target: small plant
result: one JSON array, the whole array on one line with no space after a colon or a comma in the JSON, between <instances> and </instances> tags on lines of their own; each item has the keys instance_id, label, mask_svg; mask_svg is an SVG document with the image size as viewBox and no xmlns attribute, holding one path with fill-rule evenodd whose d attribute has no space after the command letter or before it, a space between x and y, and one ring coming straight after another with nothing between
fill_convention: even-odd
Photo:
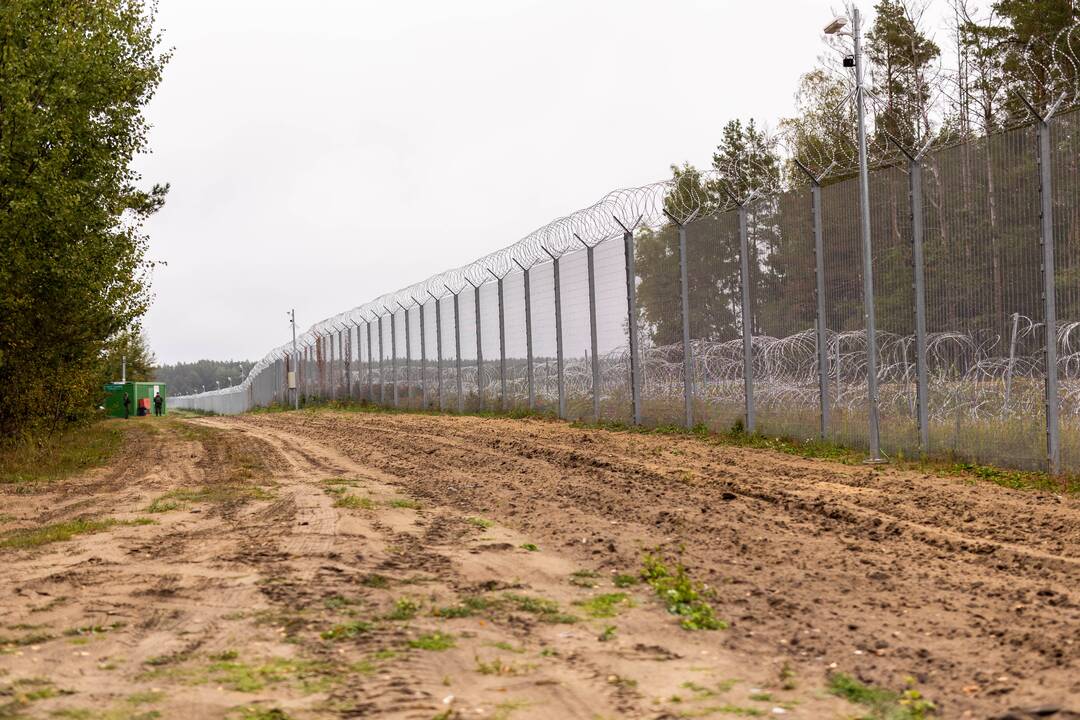
<instances>
[{"instance_id":1,"label":"small plant","mask_svg":"<svg viewBox=\"0 0 1080 720\"><path fill-rule=\"evenodd\" d=\"M779 672L779 678L782 690L792 690L796 688L796 675L794 670L788 662L785 661Z\"/></svg>"},{"instance_id":2,"label":"small plant","mask_svg":"<svg viewBox=\"0 0 1080 720\"><path fill-rule=\"evenodd\" d=\"M531 552L535 552L539 551L538 546L533 543L523 543L520 547L525 550Z\"/></svg>"},{"instance_id":3,"label":"small plant","mask_svg":"<svg viewBox=\"0 0 1080 720\"><path fill-rule=\"evenodd\" d=\"M829 676L827 688L829 692L850 702L867 707L870 712L867 720L924 720L933 715L936 708L933 703L923 698L921 692L916 689L914 678L906 678L906 688L901 694L888 689L865 684L845 673L834 673Z\"/></svg>"},{"instance_id":4,"label":"small plant","mask_svg":"<svg viewBox=\"0 0 1080 720\"><path fill-rule=\"evenodd\" d=\"M617 631L617 627L613 625L606 625L603 630L598 636L597 639L601 642L607 642L612 640L615 638Z\"/></svg>"},{"instance_id":5,"label":"small plant","mask_svg":"<svg viewBox=\"0 0 1080 720\"><path fill-rule=\"evenodd\" d=\"M590 570L580 570L571 574L569 581L570 584L580 587L589 588L593 588L597 587L596 580L599 576L597 572Z\"/></svg>"},{"instance_id":6,"label":"small plant","mask_svg":"<svg viewBox=\"0 0 1080 720\"><path fill-rule=\"evenodd\" d=\"M353 509L373 510L375 506L373 502L368 498L350 494L344 494L337 498L333 504L335 507Z\"/></svg>"},{"instance_id":7,"label":"small plant","mask_svg":"<svg viewBox=\"0 0 1080 720\"><path fill-rule=\"evenodd\" d=\"M420 509L419 503L410 499L395 499L389 502L390 507L416 510Z\"/></svg>"},{"instance_id":8,"label":"small plant","mask_svg":"<svg viewBox=\"0 0 1080 720\"><path fill-rule=\"evenodd\" d=\"M386 616L386 619L401 621L406 621L415 618L420 609L421 605L416 601L409 598L399 598L395 604L394 610Z\"/></svg>"},{"instance_id":9,"label":"small plant","mask_svg":"<svg viewBox=\"0 0 1080 720\"><path fill-rule=\"evenodd\" d=\"M239 655L237 651L231 649L210 655L210 659L218 661L227 661L236 660Z\"/></svg>"},{"instance_id":10,"label":"small plant","mask_svg":"<svg viewBox=\"0 0 1080 720\"><path fill-rule=\"evenodd\" d=\"M621 588L630 587L637 584L639 580L636 576L629 574L616 574L613 579L613 583L616 587Z\"/></svg>"},{"instance_id":11,"label":"small plant","mask_svg":"<svg viewBox=\"0 0 1080 720\"><path fill-rule=\"evenodd\" d=\"M372 628L372 624L361 621L354 621L349 623L339 624L328 630L321 633L320 637L325 640L338 641L354 638L358 635L369 632Z\"/></svg>"},{"instance_id":12,"label":"small plant","mask_svg":"<svg viewBox=\"0 0 1080 720\"><path fill-rule=\"evenodd\" d=\"M470 517L466 519L468 523L478 528L483 529L487 529L493 526L494 522L483 518L477 517Z\"/></svg>"},{"instance_id":13,"label":"small plant","mask_svg":"<svg viewBox=\"0 0 1080 720\"><path fill-rule=\"evenodd\" d=\"M490 603L486 598L479 596L467 596L457 605L443 607L432 611L435 616L446 618L456 618L469 617L487 609L490 607Z\"/></svg>"},{"instance_id":14,"label":"small plant","mask_svg":"<svg viewBox=\"0 0 1080 720\"><path fill-rule=\"evenodd\" d=\"M664 601L669 612L680 617L680 626L687 630L714 630L727 628L727 623L716 618L713 608L705 598L709 593L704 587L690 579L681 563L677 563L673 573L662 560L652 555L646 555L641 576L643 580L653 588L659 598Z\"/></svg>"},{"instance_id":15,"label":"small plant","mask_svg":"<svg viewBox=\"0 0 1080 720\"><path fill-rule=\"evenodd\" d=\"M535 666L531 664L526 664L508 663L497 657L489 661L481 660L479 656L474 656L477 672L483 675L510 676L519 675L533 670Z\"/></svg>"},{"instance_id":16,"label":"small plant","mask_svg":"<svg viewBox=\"0 0 1080 720\"><path fill-rule=\"evenodd\" d=\"M619 592L597 595L587 600L577 601L573 604L582 607L589 616L595 618L607 618L614 617L621 609L633 607L633 600L625 593Z\"/></svg>"},{"instance_id":17,"label":"small plant","mask_svg":"<svg viewBox=\"0 0 1080 720\"><path fill-rule=\"evenodd\" d=\"M360 580L360 584L368 588L381 589L389 587L389 579L382 575L375 573L367 574Z\"/></svg>"},{"instance_id":18,"label":"small plant","mask_svg":"<svg viewBox=\"0 0 1080 720\"><path fill-rule=\"evenodd\" d=\"M455 647L455 640L453 635L443 633L439 631L432 633L423 635L408 642L409 647L429 651L443 651Z\"/></svg>"},{"instance_id":19,"label":"small plant","mask_svg":"<svg viewBox=\"0 0 1080 720\"><path fill-rule=\"evenodd\" d=\"M503 596L504 600L508 602L519 611L537 615L540 621L548 623L574 623L578 621L577 617L562 612L555 601L547 599L509 593Z\"/></svg>"}]
</instances>

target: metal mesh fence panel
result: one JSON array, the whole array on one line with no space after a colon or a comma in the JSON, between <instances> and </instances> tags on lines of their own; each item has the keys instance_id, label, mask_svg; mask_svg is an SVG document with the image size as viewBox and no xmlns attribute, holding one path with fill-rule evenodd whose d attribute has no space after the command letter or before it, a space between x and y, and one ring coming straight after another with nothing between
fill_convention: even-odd
<instances>
[{"instance_id":1,"label":"metal mesh fence panel","mask_svg":"<svg viewBox=\"0 0 1080 720\"><path fill-rule=\"evenodd\" d=\"M527 343L525 314L524 273L516 268L504 277L503 284L507 387L507 409L528 409L527 360Z\"/></svg>"},{"instance_id":2,"label":"metal mesh fence panel","mask_svg":"<svg viewBox=\"0 0 1080 720\"><path fill-rule=\"evenodd\" d=\"M655 228L645 228L638 231L635 238L635 262L638 314L637 319L642 371L641 393L642 401L642 423L649 425L682 424L684 416L683 405L683 367L682 322L679 276L680 269L678 231L674 225L666 224Z\"/></svg>"},{"instance_id":3,"label":"metal mesh fence panel","mask_svg":"<svg viewBox=\"0 0 1080 720\"><path fill-rule=\"evenodd\" d=\"M477 343L476 308L474 290L472 286L466 285L459 294L460 351L461 355L463 406L464 411L471 412L479 409L478 392Z\"/></svg>"},{"instance_id":4,"label":"metal mesh fence panel","mask_svg":"<svg viewBox=\"0 0 1080 720\"><path fill-rule=\"evenodd\" d=\"M803 439L816 438L820 432L820 389L817 353L814 230L810 188L783 193L769 210L768 229L755 235L761 266L769 280L759 283L755 324L758 331L754 344L755 397L760 431L770 435L787 435ZM728 282L737 281L737 271ZM729 230L733 238L736 229Z\"/></svg>"},{"instance_id":5,"label":"metal mesh fence panel","mask_svg":"<svg viewBox=\"0 0 1080 720\"><path fill-rule=\"evenodd\" d=\"M626 268L625 248L621 236L600 243L594 249L594 270L595 274L598 353L600 360L600 408L602 420L617 422L628 422L632 420L628 328Z\"/></svg>"},{"instance_id":6,"label":"metal mesh fence panel","mask_svg":"<svg viewBox=\"0 0 1080 720\"><path fill-rule=\"evenodd\" d=\"M406 394L408 408L420 408L422 404L421 372L420 351L420 309L415 305L410 305L403 313L405 320L406 341L404 345L406 362Z\"/></svg>"},{"instance_id":7,"label":"metal mesh fence panel","mask_svg":"<svg viewBox=\"0 0 1080 720\"><path fill-rule=\"evenodd\" d=\"M686 229L690 316L690 332L693 355L694 414L697 421L714 430L728 430L742 417L744 409L742 351L740 322L741 312L737 223L737 214L728 212L718 215L708 215L689 224Z\"/></svg>"},{"instance_id":8,"label":"metal mesh fence panel","mask_svg":"<svg viewBox=\"0 0 1080 720\"><path fill-rule=\"evenodd\" d=\"M1055 252L1055 280L1059 355L1058 360L1062 469L1072 472L1080 471L1080 205L1077 201L1080 196L1080 109L1051 120L1052 187Z\"/></svg>"},{"instance_id":9,"label":"metal mesh fence panel","mask_svg":"<svg viewBox=\"0 0 1080 720\"><path fill-rule=\"evenodd\" d=\"M560 259L560 286L562 321L562 339L566 401L566 417L572 419L593 419L591 330L587 252L582 248L563 255Z\"/></svg>"},{"instance_id":10,"label":"metal mesh fence panel","mask_svg":"<svg viewBox=\"0 0 1080 720\"><path fill-rule=\"evenodd\" d=\"M457 352L455 324L456 320L453 295L448 294L439 298L439 312L441 316L442 364L442 408L452 410L458 408L457 369Z\"/></svg>"},{"instance_id":11,"label":"metal mesh fence panel","mask_svg":"<svg viewBox=\"0 0 1080 720\"><path fill-rule=\"evenodd\" d=\"M499 328L499 308L498 285L494 278L479 287L480 307L480 332L483 355L483 364L480 375L480 384L485 410L496 410L500 408L501 390L500 362L501 346Z\"/></svg>"},{"instance_id":12,"label":"metal mesh fence panel","mask_svg":"<svg viewBox=\"0 0 1080 720\"><path fill-rule=\"evenodd\" d=\"M925 160L926 256L930 440L932 453L1036 468L1045 456L1041 304L1038 186L1033 129L1022 128L934 153Z\"/></svg>"},{"instance_id":13,"label":"metal mesh fence panel","mask_svg":"<svg viewBox=\"0 0 1080 720\"><path fill-rule=\"evenodd\" d=\"M533 266L530 270L530 295L533 355L533 373L536 410L543 412L556 413L558 409L556 355L554 284L553 262L548 261Z\"/></svg>"}]
</instances>

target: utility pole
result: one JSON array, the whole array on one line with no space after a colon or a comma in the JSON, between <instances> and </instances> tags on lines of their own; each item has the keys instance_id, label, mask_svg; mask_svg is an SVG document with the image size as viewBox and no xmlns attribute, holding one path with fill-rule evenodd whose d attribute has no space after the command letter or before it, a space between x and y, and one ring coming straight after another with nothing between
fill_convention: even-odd
<instances>
[{"instance_id":1,"label":"utility pole","mask_svg":"<svg viewBox=\"0 0 1080 720\"><path fill-rule=\"evenodd\" d=\"M294 355L294 362L298 355L296 333L295 308L290 310L290 318L292 330L292 340ZM295 387L290 388L293 393L294 409L299 409L298 390L295 386L296 384L296 368L293 368L292 374L293 376L293 383L289 383Z\"/></svg>"}]
</instances>

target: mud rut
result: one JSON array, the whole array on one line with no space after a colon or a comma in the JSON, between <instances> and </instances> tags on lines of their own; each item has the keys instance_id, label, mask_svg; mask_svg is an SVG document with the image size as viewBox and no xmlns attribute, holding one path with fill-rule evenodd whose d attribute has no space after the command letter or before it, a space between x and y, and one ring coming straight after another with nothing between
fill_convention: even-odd
<instances>
[{"instance_id":1,"label":"mud rut","mask_svg":"<svg viewBox=\"0 0 1080 720\"><path fill-rule=\"evenodd\" d=\"M909 674L945 717L1054 717L1080 717L1080 508L1075 500L899 471L867 469L707 444L698 440L579 430L551 422L347 413L293 413L172 423L130 445L113 468L37 494L8 496L1 530L92 514L123 519L152 516L156 525L119 527L33 550L0 551L0 649L0 710L35 717L66 710L88 717L253 717L254 709L281 708L292 717L381 717L610 718L721 717L744 711L808 718L850 718L861 710L822 692L827 673L841 670L870 683L898 689ZM684 632L641 585L625 589L636 605L611 618L591 619L579 603L613 589L611 574L634 572L648 550L681 556L693 575L718 589L717 614L733 624L727 631ZM215 502L192 500L169 512L146 514L148 504L180 488L236 484L236 468L259 493ZM582 621L563 625L505 598L546 598ZM431 611L478 597L493 601L469 617L436 618ZM402 597L420 606L414 619L388 619ZM423 649L434 631L454 636L452 649ZM335 507L342 494L367 498L366 507ZM54 688L51 696L27 699L33 688Z\"/></svg>"}]
</instances>

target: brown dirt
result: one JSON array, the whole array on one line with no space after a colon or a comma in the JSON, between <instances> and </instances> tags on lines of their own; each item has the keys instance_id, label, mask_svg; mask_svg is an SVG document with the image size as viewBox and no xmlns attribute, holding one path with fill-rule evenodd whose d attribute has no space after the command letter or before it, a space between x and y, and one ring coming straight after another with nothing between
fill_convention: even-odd
<instances>
[{"instance_id":1,"label":"brown dirt","mask_svg":"<svg viewBox=\"0 0 1080 720\"><path fill-rule=\"evenodd\" d=\"M30 550L0 550L0 715L129 718L157 710L162 718L252 717L250 708L281 708L294 718L348 717L627 718L714 717L756 713L806 718L846 718L868 712L823 692L829 672L844 671L868 683L901 690L908 675L946 718L1004 717L1009 708L1059 710L1043 717L1080 717L1080 504L1077 500L895 470L839 465L683 438L581 430L554 422L426 416L310 412L156 423L157 434L135 433L113 466L59 486L3 497L0 532L81 517L153 518L157 525L123 526ZM687 632L641 584L625 590L636 604L612 618L592 619L578 602L612 591L611 574L636 571L649 550L682 558L693 576L717 589L716 613L733 624L728 630ZM582 619L565 625L523 609L513 596L545 597ZM431 613L478 595L489 603L470 617L440 618ZM146 513L152 501L181 488L214 491L183 495L173 511ZM409 646L436 630L454 636L455 647L438 652ZM420 606L413 619L387 619L403 597ZM369 498L370 507L335 507L342 494ZM794 689L783 689L784 667L795 673ZM405 496L419 501L419 509L392 504ZM597 577L569 582L581 570L596 571ZM598 639L613 624L614 638ZM496 524L478 528L476 516Z\"/></svg>"}]
</instances>

